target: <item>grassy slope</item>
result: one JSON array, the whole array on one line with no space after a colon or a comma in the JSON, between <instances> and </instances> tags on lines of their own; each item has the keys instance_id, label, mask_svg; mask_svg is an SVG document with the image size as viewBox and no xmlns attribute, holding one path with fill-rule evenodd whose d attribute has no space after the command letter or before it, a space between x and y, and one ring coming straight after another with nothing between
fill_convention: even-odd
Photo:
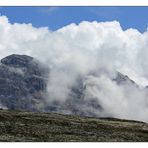
<instances>
[{"instance_id":1,"label":"grassy slope","mask_svg":"<svg viewBox=\"0 0 148 148\"><path fill-rule=\"evenodd\" d=\"M59 141L57 142L64 141L148 141L148 124L141 122L130 121L126 120L110 119L102 119L90 118L74 116L55 114L37 113L13 111L0 110L0 141L39 141L37 142L44 141Z\"/></svg>"}]
</instances>

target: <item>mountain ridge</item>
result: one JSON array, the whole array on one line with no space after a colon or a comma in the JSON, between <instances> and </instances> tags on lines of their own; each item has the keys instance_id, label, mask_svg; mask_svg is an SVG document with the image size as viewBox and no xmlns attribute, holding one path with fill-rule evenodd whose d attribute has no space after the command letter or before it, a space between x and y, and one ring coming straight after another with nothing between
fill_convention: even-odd
<instances>
[{"instance_id":1,"label":"mountain ridge","mask_svg":"<svg viewBox=\"0 0 148 148\"><path fill-rule=\"evenodd\" d=\"M32 111L53 112L71 114L85 116L99 117L102 116L101 113L105 108L99 104L101 103L94 97L90 97L85 100L85 92L88 85L83 85L83 75L76 81L76 85L72 86L70 90L69 98L65 101L61 103L60 101L47 101L52 98L48 98L47 87L51 83L48 83L48 76L50 76L50 70L48 67L44 66L36 59L32 57L25 55L21 55L13 54L6 57L1 60L0 69L0 103L2 108L12 109L17 110ZM139 86L132 80L127 76L117 71L117 76L112 80L118 85L127 84L131 83L135 87ZM114 117L111 114L110 117Z\"/></svg>"}]
</instances>

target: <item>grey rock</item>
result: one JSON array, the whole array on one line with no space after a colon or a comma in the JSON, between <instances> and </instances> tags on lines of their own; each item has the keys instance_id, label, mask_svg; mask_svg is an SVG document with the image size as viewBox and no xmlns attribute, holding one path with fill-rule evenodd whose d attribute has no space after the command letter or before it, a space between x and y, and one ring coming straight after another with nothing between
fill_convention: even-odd
<instances>
[{"instance_id":1,"label":"grey rock","mask_svg":"<svg viewBox=\"0 0 148 148\"><path fill-rule=\"evenodd\" d=\"M0 69L0 100L1 104L7 108L12 109L19 109L32 111L34 110L38 110L39 103L44 99L43 96L46 86L46 81L42 77L43 74L44 76L44 71L39 62L33 58L29 56L23 55L15 55L15 54L7 57L1 60Z\"/></svg>"}]
</instances>

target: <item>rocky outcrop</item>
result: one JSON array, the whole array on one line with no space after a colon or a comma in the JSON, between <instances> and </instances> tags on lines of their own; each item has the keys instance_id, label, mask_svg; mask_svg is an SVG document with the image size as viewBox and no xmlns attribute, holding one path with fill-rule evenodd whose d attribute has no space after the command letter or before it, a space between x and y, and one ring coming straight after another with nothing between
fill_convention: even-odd
<instances>
[{"instance_id":1,"label":"rocky outcrop","mask_svg":"<svg viewBox=\"0 0 148 148\"><path fill-rule=\"evenodd\" d=\"M131 83L137 86L137 84L126 75L121 74L123 73L117 72L117 74L116 78L113 79L113 82L114 80L117 84L121 85L119 84L130 83Z\"/></svg>"},{"instance_id":2,"label":"rocky outcrop","mask_svg":"<svg viewBox=\"0 0 148 148\"><path fill-rule=\"evenodd\" d=\"M43 95L46 87L46 81L45 77L45 73L44 69L38 61L33 58L29 56L23 55L11 55L1 60L0 69L0 100L1 104L7 108L14 109L21 109L34 111L32 110L38 110L39 105L42 100L44 99Z\"/></svg>"}]
</instances>

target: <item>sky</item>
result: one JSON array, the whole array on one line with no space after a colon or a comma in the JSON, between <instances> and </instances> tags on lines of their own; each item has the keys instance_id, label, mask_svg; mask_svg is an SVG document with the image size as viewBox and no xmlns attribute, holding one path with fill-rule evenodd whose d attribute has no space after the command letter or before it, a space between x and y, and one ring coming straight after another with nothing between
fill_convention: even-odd
<instances>
[{"instance_id":1,"label":"sky","mask_svg":"<svg viewBox=\"0 0 148 148\"><path fill-rule=\"evenodd\" d=\"M33 26L38 27L43 27L45 26L54 31L66 25L73 23L79 24L82 21L99 21L97 22L105 21L111 21L115 20L120 22L122 28L125 30L129 28L133 28L137 29L141 32L143 32L147 30L148 22L148 7L122 7L124 6L118 7L110 7L112 6L106 7L101 7L103 6L97 7L82 7L84 6L78 7L46 7L28 7L22 6L24 7L0 7L0 14L8 17L10 22L13 23L31 23Z\"/></svg>"}]
</instances>

